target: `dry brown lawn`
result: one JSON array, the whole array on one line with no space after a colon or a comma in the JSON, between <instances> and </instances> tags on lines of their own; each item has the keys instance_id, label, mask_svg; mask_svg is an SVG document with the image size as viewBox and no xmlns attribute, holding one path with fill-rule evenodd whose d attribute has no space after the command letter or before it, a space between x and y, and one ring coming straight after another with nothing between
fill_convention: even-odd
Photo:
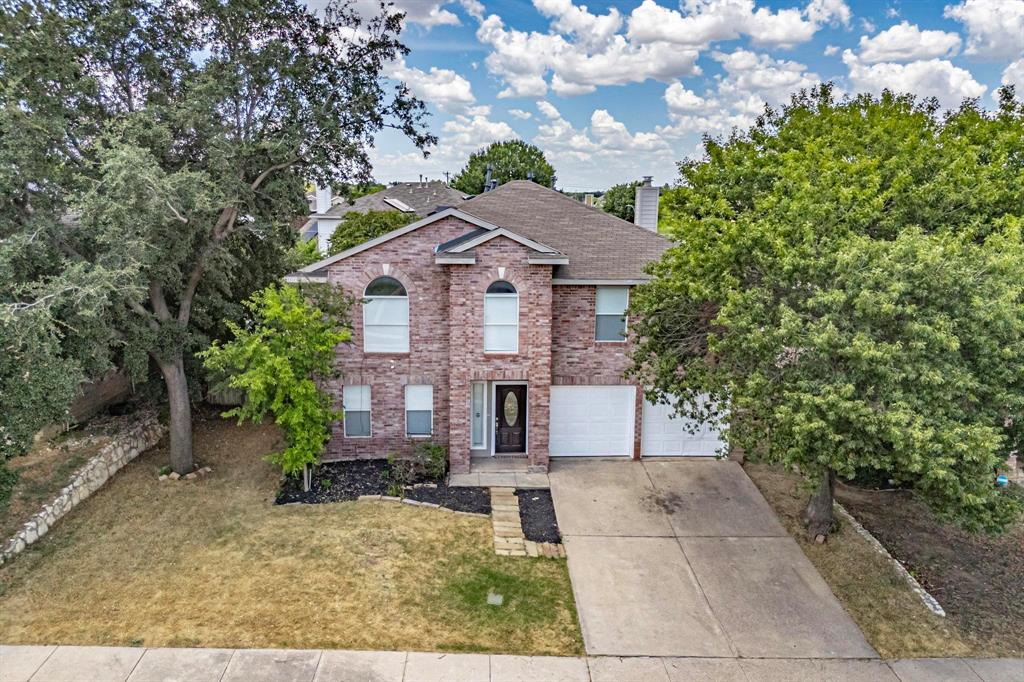
<instances>
[{"instance_id":1,"label":"dry brown lawn","mask_svg":"<svg viewBox=\"0 0 1024 682\"><path fill-rule=\"evenodd\" d=\"M982 641L957 627L953 619L939 617L929 611L887 560L883 557L843 519L839 518L840 526L827 543L820 545L808 541L798 519L809 495L797 476L767 465L748 463L744 467L805 553L822 575L840 601L864 633L870 643L883 658L954 656L1019 656L1020 652L1007 641L1004 645L992 640Z\"/></svg>"},{"instance_id":2,"label":"dry brown lawn","mask_svg":"<svg viewBox=\"0 0 1024 682\"><path fill-rule=\"evenodd\" d=\"M214 472L196 481L158 483L155 471L167 461L163 445L140 457L65 519L47 537L0 570L0 642L168 646L332 648L481 651L529 654L581 654L582 642L565 561L494 556L489 520L404 505L354 502L320 505L274 506L278 475L262 458L280 439L273 426L237 426L214 417L196 422L196 458ZM485 604L490 589L506 597L501 608Z\"/></svg>"}]
</instances>

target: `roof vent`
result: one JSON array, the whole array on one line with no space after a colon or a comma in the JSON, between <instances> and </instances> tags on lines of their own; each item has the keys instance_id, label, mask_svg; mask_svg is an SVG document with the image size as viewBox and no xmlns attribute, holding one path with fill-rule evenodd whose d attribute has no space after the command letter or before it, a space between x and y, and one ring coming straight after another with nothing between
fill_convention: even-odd
<instances>
[{"instance_id":1,"label":"roof vent","mask_svg":"<svg viewBox=\"0 0 1024 682\"><path fill-rule=\"evenodd\" d=\"M652 231L657 231L660 188L652 186L652 176L644 176L643 182L636 187L635 198L634 223Z\"/></svg>"}]
</instances>

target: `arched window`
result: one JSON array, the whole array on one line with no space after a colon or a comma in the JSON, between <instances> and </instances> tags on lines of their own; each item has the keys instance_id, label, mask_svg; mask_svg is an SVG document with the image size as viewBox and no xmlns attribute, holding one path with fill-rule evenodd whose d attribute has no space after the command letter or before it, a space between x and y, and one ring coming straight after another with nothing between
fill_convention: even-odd
<instances>
[{"instance_id":1,"label":"arched window","mask_svg":"<svg viewBox=\"0 0 1024 682\"><path fill-rule=\"evenodd\" d=\"M364 351L382 353L404 353L409 351L409 313L407 292L399 281L391 277L379 277L371 282L366 288L364 295L363 312Z\"/></svg>"},{"instance_id":2,"label":"arched window","mask_svg":"<svg viewBox=\"0 0 1024 682\"><path fill-rule=\"evenodd\" d=\"M514 285L505 281L496 281L489 286L485 294L484 317L484 352L495 352L514 353L518 352L519 321L519 297Z\"/></svg>"}]
</instances>

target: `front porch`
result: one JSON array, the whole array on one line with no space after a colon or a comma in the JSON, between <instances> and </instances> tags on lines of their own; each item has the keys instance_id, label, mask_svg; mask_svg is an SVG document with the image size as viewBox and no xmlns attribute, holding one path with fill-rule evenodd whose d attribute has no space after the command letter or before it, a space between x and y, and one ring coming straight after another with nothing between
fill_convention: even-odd
<instances>
[{"instance_id":1,"label":"front porch","mask_svg":"<svg viewBox=\"0 0 1024 682\"><path fill-rule=\"evenodd\" d=\"M550 487L547 473L529 472L529 459L524 456L500 456L475 455L470 458L470 471L466 473L451 473L449 477L449 487L508 487L520 489L535 488L545 489Z\"/></svg>"}]
</instances>

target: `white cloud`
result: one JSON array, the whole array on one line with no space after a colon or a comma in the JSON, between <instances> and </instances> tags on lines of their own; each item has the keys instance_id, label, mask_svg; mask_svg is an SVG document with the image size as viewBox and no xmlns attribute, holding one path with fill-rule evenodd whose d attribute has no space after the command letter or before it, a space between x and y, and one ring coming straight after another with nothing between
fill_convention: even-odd
<instances>
[{"instance_id":1,"label":"white cloud","mask_svg":"<svg viewBox=\"0 0 1024 682\"><path fill-rule=\"evenodd\" d=\"M665 136L654 132L632 132L606 109L598 109L592 112L588 126L580 130L565 119L554 105L546 100L537 101L538 110L545 120L538 127L538 132L533 141L544 150L549 159L558 170L563 182L570 177L574 186L588 185L595 189L610 184L606 178L611 171L623 180L648 174L656 173L666 178L671 176L677 156Z\"/></svg>"},{"instance_id":2,"label":"white cloud","mask_svg":"<svg viewBox=\"0 0 1024 682\"><path fill-rule=\"evenodd\" d=\"M791 94L801 89L808 89L821 82L817 73L807 71L805 65L794 61L777 59L738 48L731 53L714 52L713 57L721 63L729 76L720 84L719 91L734 91L741 94L756 94L766 102L772 104L778 104L788 101Z\"/></svg>"},{"instance_id":3,"label":"white cloud","mask_svg":"<svg viewBox=\"0 0 1024 682\"><path fill-rule=\"evenodd\" d=\"M662 41L693 47L705 47L713 42L737 39L746 34L755 45L786 47L809 41L822 25L830 23L848 24L850 17L850 11L844 0L812 0L804 10L782 9L775 12L763 7L757 9L754 0L684 0L681 4L682 11L666 8L651 0L645 1L630 14L627 36L632 40L642 42Z\"/></svg>"},{"instance_id":4,"label":"white cloud","mask_svg":"<svg viewBox=\"0 0 1024 682\"><path fill-rule=\"evenodd\" d=\"M688 89L681 83L672 83L666 89L664 97L670 121L669 125L661 126L656 129L659 134L673 138L682 138L696 134L725 135L736 129L742 130L751 126L764 109L766 104L777 105L787 102L792 94L801 89L809 89L820 82L818 74L808 71L806 66L795 61L775 59L767 55L739 49L731 53L714 52L713 57L722 64L726 74L718 78L715 87L700 95Z\"/></svg>"},{"instance_id":5,"label":"white cloud","mask_svg":"<svg viewBox=\"0 0 1024 682\"><path fill-rule=\"evenodd\" d=\"M904 21L883 31L872 37L862 36L859 42L859 58L866 63L914 61L924 59L951 57L956 55L960 48L961 40L958 34L936 30L920 30L917 26Z\"/></svg>"},{"instance_id":6,"label":"white cloud","mask_svg":"<svg viewBox=\"0 0 1024 682\"><path fill-rule=\"evenodd\" d=\"M829 44L824 48L823 53L826 56L833 56L839 53L840 48L837 46Z\"/></svg>"},{"instance_id":7,"label":"white cloud","mask_svg":"<svg viewBox=\"0 0 1024 682\"><path fill-rule=\"evenodd\" d=\"M415 96L435 105L442 111L449 113L465 112L475 101L469 81L454 71L431 66L429 72L405 65L404 58L389 66L385 72L388 77L405 82Z\"/></svg>"},{"instance_id":8,"label":"white cloud","mask_svg":"<svg viewBox=\"0 0 1024 682\"><path fill-rule=\"evenodd\" d=\"M964 54L987 59L1013 59L1021 56L1024 51L1024 0L966 0L958 5L945 7L944 15L964 24L968 32L967 45Z\"/></svg>"},{"instance_id":9,"label":"white cloud","mask_svg":"<svg viewBox=\"0 0 1024 682\"><path fill-rule=\"evenodd\" d=\"M483 18L484 14L484 5L478 0L459 0L459 3L469 15L479 20Z\"/></svg>"},{"instance_id":10,"label":"white cloud","mask_svg":"<svg viewBox=\"0 0 1024 682\"><path fill-rule=\"evenodd\" d=\"M963 98L979 97L987 90L986 86L975 81L970 72L955 66L947 60L931 59L901 64L888 62L866 64L850 50L844 50L843 59L849 70L849 78L853 86L860 91L879 92L885 88L900 93L910 93L920 97L936 97L943 107L952 108L958 106Z\"/></svg>"},{"instance_id":11,"label":"white cloud","mask_svg":"<svg viewBox=\"0 0 1024 682\"><path fill-rule=\"evenodd\" d=\"M533 0L534 7L544 16L555 19L551 25L557 31L573 36L583 44L596 47L606 44L619 30L622 24L622 17L617 9L611 8L607 14L599 16L591 14L585 6L575 6L571 0Z\"/></svg>"},{"instance_id":12,"label":"white cloud","mask_svg":"<svg viewBox=\"0 0 1024 682\"><path fill-rule=\"evenodd\" d=\"M1003 72L1001 80L1001 85L1015 85L1017 90L1018 97L1024 94L1024 57L1009 64Z\"/></svg>"},{"instance_id":13,"label":"white cloud","mask_svg":"<svg viewBox=\"0 0 1024 682\"><path fill-rule=\"evenodd\" d=\"M863 30L867 33L874 33L877 29L876 25L870 20L866 18L861 18L860 22Z\"/></svg>"},{"instance_id":14,"label":"white cloud","mask_svg":"<svg viewBox=\"0 0 1024 682\"><path fill-rule=\"evenodd\" d=\"M441 142L438 146L440 150L443 146L445 155L453 155L460 158L466 157L470 153L492 142L517 138L518 136L508 124L502 121L493 121L483 115L458 115L443 124Z\"/></svg>"},{"instance_id":15,"label":"white cloud","mask_svg":"<svg viewBox=\"0 0 1024 682\"><path fill-rule=\"evenodd\" d=\"M641 82L650 78L667 81L680 76L701 73L695 62L699 54L696 49L683 49L667 43L633 44L620 34L610 36L605 44L595 47L592 43L571 42L559 34L521 31L505 27L501 18L491 14L480 25L476 38L493 49L485 60L489 71L503 80L507 87L499 93L499 97L540 97L546 95L549 85L545 78L549 72L553 74L550 87L560 95L567 96L592 92L596 86Z\"/></svg>"},{"instance_id":16,"label":"white cloud","mask_svg":"<svg viewBox=\"0 0 1024 682\"><path fill-rule=\"evenodd\" d=\"M669 112L683 114L706 110L708 106L708 100L699 96L693 92L687 89L680 82L676 82L669 85L665 93L664 98L668 106Z\"/></svg>"},{"instance_id":17,"label":"white cloud","mask_svg":"<svg viewBox=\"0 0 1024 682\"><path fill-rule=\"evenodd\" d=\"M461 22L455 14L443 7L448 4L450 0L390 0L394 3L391 9L392 13L401 12L405 13L405 22L418 24L427 27L442 25L459 25ZM352 6L360 15L366 17L378 15L380 11L380 0L355 0ZM307 4L313 8L322 8L328 4L326 0L313 0Z\"/></svg>"},{"instance_id":18,"label":"white cloud","mask_svg":"<svg viewBox=\"0 0 1024 682\"><path fill-rule=\"evenodd\" d=\"M532 118L532 114L530 112L519 109L509 109L509 114L518 119L523 120L527 120Z\"/></svg>"}]
</instances>

